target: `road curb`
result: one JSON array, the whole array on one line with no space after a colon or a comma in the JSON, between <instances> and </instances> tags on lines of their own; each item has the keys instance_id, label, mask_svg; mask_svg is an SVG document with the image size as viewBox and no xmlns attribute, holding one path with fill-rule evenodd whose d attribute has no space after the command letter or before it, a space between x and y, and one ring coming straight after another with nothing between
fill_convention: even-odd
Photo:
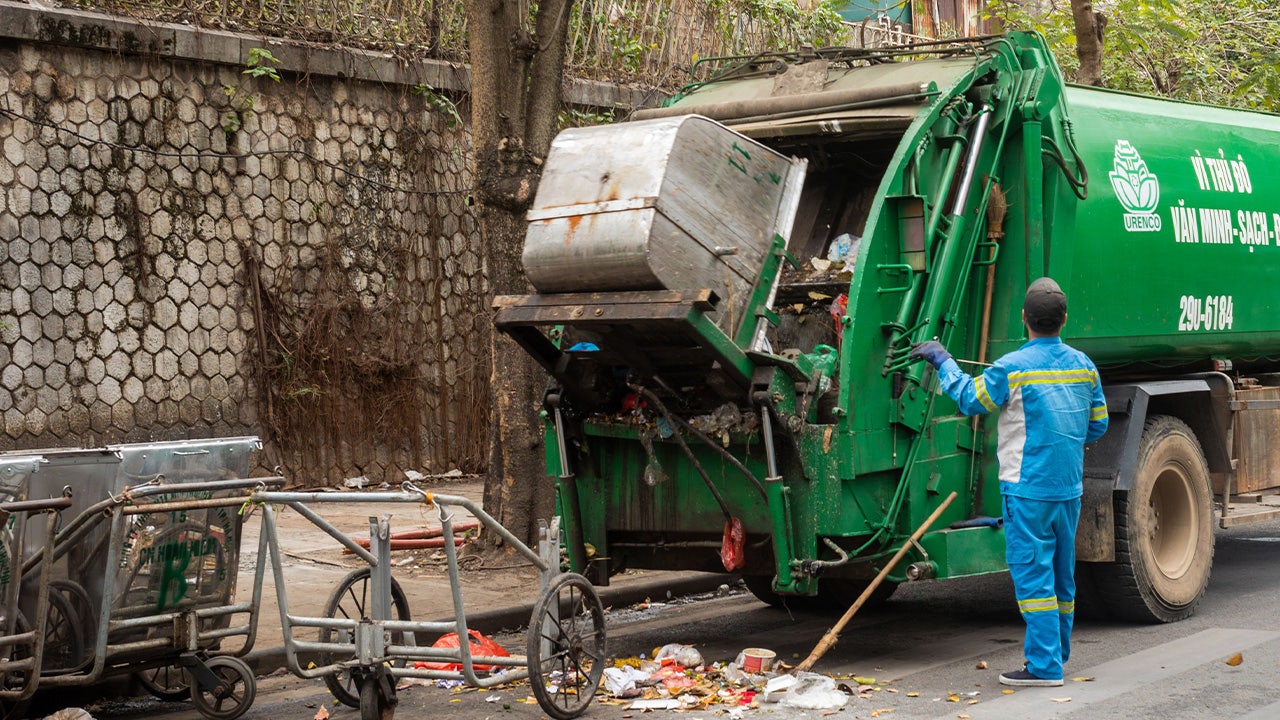
<instances>
[{"instance_id":1,"label":"road curb","mask_svg":"<svg viewBox=\"0 0 1280 720\"><path fill-rule=\"evenodd\" d=\"M710 573L700 573L678 577L664 576L596 589L605 608L626 606L649 600L665 601L678 597L713 591L732 580L733 576ZM525 627L529 622L535 603L530 603L489 609L466 614L467 628L488 634ZM286 655L283 647L254 649L242 659L259 675L265 675L286 667ZM319 653L304 652L299 654L299 663L303 668L318 660ZM451 615L435 618L435 622L451 622L455 618Z\"/></svg>"}]
</instances>

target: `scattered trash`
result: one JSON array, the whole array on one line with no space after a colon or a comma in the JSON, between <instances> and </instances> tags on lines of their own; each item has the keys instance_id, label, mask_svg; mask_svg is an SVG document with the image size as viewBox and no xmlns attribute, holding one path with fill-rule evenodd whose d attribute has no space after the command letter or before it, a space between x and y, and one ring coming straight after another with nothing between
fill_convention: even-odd
<instances>
[{"instance_id":1,"label":"scattered trash","mask_svg":"<svg viewBox=\"0 0 1280 720\"><path fill-rule=\"evenodd\" d=\"M427 479L427 476L419 472L412 470L403 470L404 473L407 479L412 482L418 482Z\"/></svg>"},{"instance_id":2,"label":"scattered trash","mask_svg":"<svg viewBox=\"0 0 1280 720\"><path fill-rule=\"evenodd\" d=\"M836 688L834 679L824 675L806 672L796 673L797 682L789 688L785 696L779 702L780 706L802 709L838 709L847 702L849 696Z\"/></svg>"},{"instance_id":3,"label":"scattered trash","mask_svg":"<svg viewBox=\"0 0 1280 720\"><path fill-rule=\"evenodd\" d=\"M758 673L770 671L773 667L776 656L776 653L770 650L762 648L748 648L743 650L741 655L742 659L741 663L744 671L748 673Z\"/></svg>"},{"instance_id":4,"label":"scattered trash","mask_svg":"<svg viewBox=\"0 0 1280 720\"><path fill-rule=\"evenodd\" d=\"M1235 667L1241 665L1243 661L1243 657L1242 653L1236 653L1224 662L1229 666Z\"/></svg>"},{"instance_id":5,"label":"scattered trash","mask_svg":"<svg viewBox=\"0 0 1280 720\"><path fill-rule=\"evenodd\" d=\"M985 661L978 661L976 665L976 669L983 670L988 669L988 663Z\"/></svg>"},{"instance_id":6,"label":"scattered trash","mask_svg":"<svg viewBox=\"0 0 1280 720\"><path fill-rule=\"evenodd\" d=\"M1061 698L1051 698L1052 701L1056 703L1066 703L1071 702L1072 699L1069 697L1065 697Z\"/></svg>"},{"instance_id":7,"label":"scattered trash","mask_svg":"<svg viewBox=\"0 0 1280 720\"><path fill-rule=\"evenodd\" d=\"M370 482L368 478L364 476L355 477L344 479L344 486L351 489L361 489L367 487Z\"/></svg>"}]
</instances>

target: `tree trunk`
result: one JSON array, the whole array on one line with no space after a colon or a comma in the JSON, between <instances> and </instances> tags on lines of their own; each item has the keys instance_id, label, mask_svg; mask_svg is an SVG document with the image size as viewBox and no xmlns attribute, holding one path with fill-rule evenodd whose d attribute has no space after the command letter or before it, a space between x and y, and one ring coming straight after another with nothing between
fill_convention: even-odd
<instances>
[{"instance_id":1,"label":"tree trunk","mask_svg":"<svg viewBox=\"0 0 1280 720\"><path fill-rule=\"evenodd\" d=\"M1071 0L1077 47L1077 55L1080 65L1076 80L1079 84L1102 86L1102 64L1103 42L1102 25L1099 14L1094 11L1091 0Z\"/></svg>"},{"instance_id":2,"label":"tree trunk","mask_svg":"<svg viewBox=\"0 0 1280 720\"><path fill-rule=\"evenodd\" d=\"M492 294L527 294L528 286L520 263L526 224L524 215L533 198L542 164L556 130L561 96L566 33L572 0L540 0L533 29L528 26L527 3L504 0L466 0L472 64L471 124L474 152L475 201ZM495 332L491 346L490 451L483 506L516 536L532 546L537 537L537 521L554 513L554 483L546 474L543 449L543 426L538 415L546 373L511 340ZM489 533L489 550L501 543Z\"/></svg>"}]
</instances>

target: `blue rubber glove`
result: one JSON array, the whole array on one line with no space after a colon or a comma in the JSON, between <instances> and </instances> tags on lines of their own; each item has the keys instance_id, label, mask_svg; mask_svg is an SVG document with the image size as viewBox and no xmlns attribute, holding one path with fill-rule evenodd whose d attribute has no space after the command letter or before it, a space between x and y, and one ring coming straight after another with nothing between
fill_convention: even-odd
<instances>
[{"instance_id":1,"label":"blue rubber glove","mask_svg":"<svg viewBox=\"0 0 1280 720\"><path fill-rule=\"evenodd\" d=\"M934 340L913 344L910 357L923 359L932 364L935 368L939 368L945 361L951 358L951 356L944 346L939 342Z\"/></svg>"}]
</instances>

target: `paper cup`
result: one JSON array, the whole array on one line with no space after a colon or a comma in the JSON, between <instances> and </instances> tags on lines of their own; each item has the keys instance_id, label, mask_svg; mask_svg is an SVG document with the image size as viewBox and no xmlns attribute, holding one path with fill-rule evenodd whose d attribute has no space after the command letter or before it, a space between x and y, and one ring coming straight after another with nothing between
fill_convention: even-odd
<instances>
[{"instance_id":1,"label":"paper cup","mask_svg":"<svg viewBox=\"0 0 1280 720\"><path fill-rule=\"evenodd\" d=\"M762 648L748 648L743 651L743 670L748 673L757 673L766 672L772 669L776 655L773 651Z\"/></svg>"}]
</instances>

